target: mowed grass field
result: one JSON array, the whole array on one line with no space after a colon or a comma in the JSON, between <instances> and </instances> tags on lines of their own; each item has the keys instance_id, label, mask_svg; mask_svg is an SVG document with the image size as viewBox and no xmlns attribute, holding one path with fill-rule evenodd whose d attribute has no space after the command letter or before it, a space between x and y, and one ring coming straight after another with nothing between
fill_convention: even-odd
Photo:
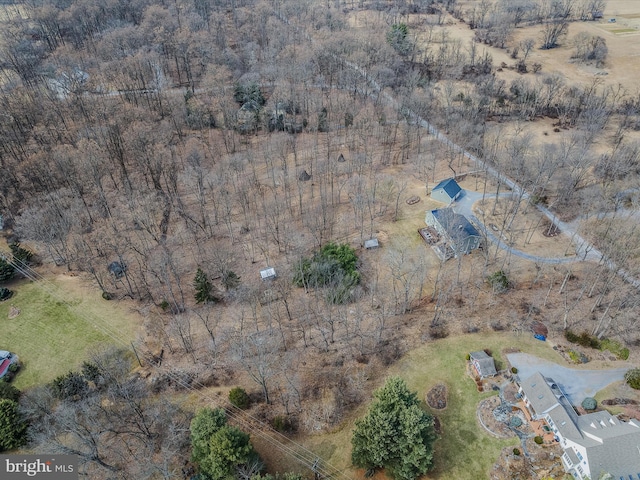
<instances>
[{"instance_id":1,"label":"mowed grass field","mask_svg":"<svg viewBox=\"0 0 640 480\"><path fill-rule=\"evenodd\" d=\"M411 390L416 391L426 410L438 417L442 427L442 433L435 444L435 468L426 478L448 480L476 480L480 478L489 478L489 472L504 447L519 445L515 437L508 439L497 439L486 432L478 422L476 414L477 405L481 400L498 393L494 391L479 393L473 380L466 373L465 355L474 350L491 349L499 367L507 365L501 354L504 349L516 347L522 351L559 363L564 360L548 344L533 339L531 335L517 336L511 333L489 333L453 337L429 343L409 353L380 377L378 382L381 386L387 376L396 375L404 378ZM350 440L354 420L364 415L369 406L365 405L338 431L312 439L310 447L337 468L345 471L355 478L363 478L350 470ZM424 402L426 393L437 383L444 383L448 389L447 408L441 411L432 410ZM380 480L385 478L381 471L374 477Z\"/></svg>"},{"instance_id":2,"label":"mowed grass field","mask_svg":"<svg viewBox=\"0 0 640 480\"><path fill-rule=\"evenodd\" d=\"M79 286L80 280L72 278L65 279L57 278L44 284L21 281L9 287L15 292L13 297L4 302L0 302L0 350L8 350L17 354L23 366L13 382L17 388L24 389L48 382L60 375L77 368L90 357L90 353L108 345L118 345L133 340L136 332L136 320L132 313L118 303L105 301L94 291ZM20 310L20 314L15 318L9 319L11 305Z\"/></svg>"}]
</instances>

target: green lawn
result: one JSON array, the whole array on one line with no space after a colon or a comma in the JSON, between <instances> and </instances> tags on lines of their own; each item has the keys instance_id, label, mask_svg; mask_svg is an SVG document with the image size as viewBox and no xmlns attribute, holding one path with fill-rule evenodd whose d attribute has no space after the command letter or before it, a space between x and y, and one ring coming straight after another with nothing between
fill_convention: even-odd
<instances>
[{"instance_id":1,"label":"green lawn","mask_svg":"<svg viewBox=\"0 0 640 480\"><path fill-rule=\"evenodd\" d=\"M516 336L510 333L492 333L461 336L435 341L409 353L379 379L380 386L387 375L398 375L405 379L412 390L416 391L423 402L426 392L435 384L441 382L448 386L448 407L444 410L431 412L439 417L443 431L442 436L436 441L435 456L435 470L426 478L454 480L489 478L489 471L503 447L519 444L516 438L501 440L491 436L479 425L476 415L477 404L482 399L495 394L494 392L478 393L474 381L465 374L465 356L468 352L489 348L498 362L504 364L500 353L502 349L517 347L522 351L561 363L561 357L545 343L535 340L530 335ZM349 468L350 438L353 425L352 419L338 431L312 439L311 447L337 468ZM367 409L363 407L357 416L363 415Z\"/></svg>"},{"instance_id":2,"label":"green lawn","mask_svg":"<svg viewBox=\"0 0 640 480\"><path fill-rule=\"evenodd\" d=\"M58 280L44 284L23 281L10 288L15 291L13 298L0 303L0 350L8 350L17 354L24 366L13 381L16 388L23 389L51 381L55 377L79 366L87 359L90 352L99 348L103 345L116 344L116 340L101 330L102 325L107 325L117 333L117 338L126 341L133 340L135 325L131 314L115 302L107 302L94 292L78 288L76 282L70 283ZM21 310L17 318L8 319L11 305Z\"/></svg>"}]
</instances>

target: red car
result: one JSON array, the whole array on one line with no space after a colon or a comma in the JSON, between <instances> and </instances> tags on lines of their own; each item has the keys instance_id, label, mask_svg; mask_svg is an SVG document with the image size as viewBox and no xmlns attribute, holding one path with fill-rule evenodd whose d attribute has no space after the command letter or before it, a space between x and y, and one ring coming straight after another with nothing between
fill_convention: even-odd
<instances>
[{"instance_id":1,"label":"red car","mask_svg":"<svg viewBox=\"0 0 640 480\"><path fill-rule=\"evenodd\" d=\"M9 370L10 365L17 362L17 357L9 352L0 350L0 379L4 377Z\"/></svg>"}]
</instances>

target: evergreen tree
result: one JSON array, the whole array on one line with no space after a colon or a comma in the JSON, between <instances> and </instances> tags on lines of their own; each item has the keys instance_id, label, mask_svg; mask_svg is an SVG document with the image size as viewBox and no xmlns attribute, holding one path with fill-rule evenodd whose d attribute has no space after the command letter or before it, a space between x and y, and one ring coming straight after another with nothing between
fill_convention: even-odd
<instances>
[{"instance_id":1,"label":"evergreen tree","mask_svg":"<svg viewBox=\"0 0 640 480\"><path fill-rule=\"evenodd\" d=\"M17 402L21 394L20 390L8 383L0 380L0 399L8 399Z\"/></svg>"},{"instance_id":2,"label":"evergreen tree","mask_svg":"<svg viewBox=\"0 0 640 480\"><path fill-rule=\"evenodd\" d=\"M219 297L215 293L214 287L209 280L206 274L202 269L198 268L194 280L194 286L196 291L195 295L195 299L197 303L204 303L215 302L219 301Z\"/></svg>"},{"instance_id":3,"label":"evergreen tree","mask_svg":"<svg viewBox=\"0 0 640 480\"><path fill-rule=\"evenodd\" d=\"M26 432L27 426L18 409L18 405L15 401L8 399L0 399L0 452L17 448L24 444L26 440Z\"/></svg>"},{"instance_id":4,"label":"evergreen tree","mask_svg":"<svg viewBox=\"0 0 640 480\"><path fill-rule=\"evenodd\" d=\"M249 441L249 435L235 427L227 425L227 420L224 410L204 408L193 419L190 427L192 442L192 460L199 466L201 477L214 480L221 480L232 477L238 467L260 459Z\"/></svg>"},{"instance_id":5,"label":"evergreen tree","mask_svg":"<svg viewBox=\"0 0 640 480\"><path fill-rule=\"evenodd\" d=\"M14 277L15 270L13 266L8 262L4 258L0 257L0 282L9 280Z\"/></svg>"},{"instance_id":6,"label":"evergreen tree","mask_svg":"<svg viewBox=\"0 0 640 480\"><path fill-rule=\"evenodd\" d=\"M433 466L433 443L435 439L435 431L433 425L433 418L421 409L415 392L409 391L404 380L392 376L385 385L374 393L374 401L367 415L362 419L357 421L352 441L352 461L355 466L367 469L386 468L388 473L396 480L412 480L424 474Z\"/></svg>"}]
</instances>

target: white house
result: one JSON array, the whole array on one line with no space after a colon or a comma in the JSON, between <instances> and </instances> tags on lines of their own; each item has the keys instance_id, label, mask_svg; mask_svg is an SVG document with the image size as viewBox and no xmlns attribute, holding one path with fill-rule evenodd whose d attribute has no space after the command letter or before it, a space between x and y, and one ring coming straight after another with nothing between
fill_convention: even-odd
<instances>
[{"instance_id":1,"label":"white house","mask_svg":"<svg viewBox=\"0 0 640 480\"><path fill-rule=\"evenodd\" d=\"M640 422L633 420L624 422L604 410L584 415L578 415L558 385L551 379L537 373L520 383L519 391L533 419L543 419L554 433L563 450L562 463L567 473L580 480L587 479L598 479L605 474L609 474L615 479L630 480L640 480Z\"/></svg>"}]
</instances>

